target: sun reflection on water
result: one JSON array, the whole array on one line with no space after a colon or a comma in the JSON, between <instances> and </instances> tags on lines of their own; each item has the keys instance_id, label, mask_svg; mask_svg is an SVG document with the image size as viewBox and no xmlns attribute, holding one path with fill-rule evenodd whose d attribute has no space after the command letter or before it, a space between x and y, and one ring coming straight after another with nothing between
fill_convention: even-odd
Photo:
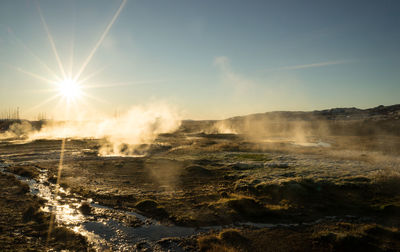
<instances>
[{"instance_id":1,"label":"sun reflection on water","mask_svg":"<svg viewBox=\"0 0 400 252\"><path fill-rule=\"evenodd\" d=\"M74 225L78 224L83 221L84 221L84 216L75 209L71 208L70 205L66 204L64 205L60 205L56 207L56 218L58 222L61 222L66 224L67 225Z\"/></svg>"}]
</instances>

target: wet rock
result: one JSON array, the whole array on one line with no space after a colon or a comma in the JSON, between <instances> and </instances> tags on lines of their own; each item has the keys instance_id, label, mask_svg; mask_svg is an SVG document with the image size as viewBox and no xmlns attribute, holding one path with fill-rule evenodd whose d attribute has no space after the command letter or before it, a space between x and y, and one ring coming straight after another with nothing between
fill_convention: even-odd
<instances>
[{"instance_id":1,"label":"wet rock","mask_svg":"<svg viewBox=\"0 0 400 252\"><path fill-rule=\"evenodd\" d=\"M84 204L83 202L79 209L80 210L82 214L86 215L90 215L92 211L92 206L91 208L90 204L85 202Z\"/></svg>"},{"instance_id":2,"label":"wet rock","mask_svg":"<svg viewBox=\"0 0 400 252\"><path fill-rule=\"evenodd\" d=\"M50 176L48 179L48 183L49 182L54 184L57 183L57 177L53 175L54 176Z\"/></svg>"},{"instance_id":3,"label":"wet rock","mask_svg":"<svg viewBox=\"0 0 400 252\"><path fill-rule=\"evenodd\" d=\"M61 183L59 184L61 188L62 187L64 189L68 188L68 184L66 183Z\"/></svg>"}]
</instances>

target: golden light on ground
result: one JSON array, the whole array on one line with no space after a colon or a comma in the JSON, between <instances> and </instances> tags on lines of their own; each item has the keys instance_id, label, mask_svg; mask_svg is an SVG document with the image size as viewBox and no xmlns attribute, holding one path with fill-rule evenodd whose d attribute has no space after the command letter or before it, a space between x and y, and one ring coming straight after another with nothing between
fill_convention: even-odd
<instances>
[{"instance_id":1,"label":"golden light on ground","mask_svg":"<svg viewBox=\"0 0 400 252\"><path fill-rule=\"evenodd\" d=\"M62 104L65 110L68 114L77 100L80 100L81 104L77 107L81 108L81 105L86 104L82 98L85 97L94 98L86 93L82 90L89 87L83 83L101 71L98 71L85 77L82 75L106 36L128 0L122 0L121 4L99 39L83 63L78 72L74 75L70 71L69 75L74 77L68 77L61 59L55 45L53 37L51 34L38 2L36 2L39 15L53 52L59 67L60 73L59 75L51 69L43 60L35 56L35 57L48 71L57 80L54 81L43 76L24 70L20 68L15 68L19 71L26 74L55 86L50 91L57 93L31 109L35 109L48 103L60 97L64 99L60 99L56 109L60 110L59 106L61 101L66 101L66 103ZM58 168L57 181L58 186L62 171L65 146L66 139L64 137L61 144L60 157ZM46 244L49 242L55 221L55 212L52 212L48 230L48 234ZM64 215L69 216L71 212L65 211ZM56 189L55 195L58 196L58 189ZM25 49L29 48L24 46ZM69 210L68 208L63 210Z\"/></svg>"},{"instance_id":2,"label":"golden light on ground","mask_svg":"<svg viewBox=\"0 0 400 252\"><path fill-rule=\"evenodd\" d=\"M66 99L70 101L81 97L82 95L82 89L80 85L78 83L71 79L65 79L61 81L57 83L56 83L58 90L58 94Z\"/></svg>"}]
</instances>

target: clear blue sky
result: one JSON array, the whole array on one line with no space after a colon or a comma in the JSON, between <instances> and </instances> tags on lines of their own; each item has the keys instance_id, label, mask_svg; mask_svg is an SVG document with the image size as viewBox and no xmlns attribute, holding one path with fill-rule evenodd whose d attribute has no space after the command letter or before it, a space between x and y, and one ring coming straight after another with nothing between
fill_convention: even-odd
<instances>
[{"instance_id":1,"label":"clear blue sky","mask_svg":"<svg viewBox=\"0 0 400 252\"><path fill-rule=\"evenodd\" d=\"M104 87L84 90L99 100L87 99L97 109L111 114L115 110L159 100L172 104L182 110L185 118L203 119L208 118L222 118L231 116L276 110L308 110L354 106L362 108L400 103L400 1L393 0L333 1L324 0L306 1L293 0L259 1L225 0L169 0L128 0L114 23L82 74L81 79L99 70L98 74L87 81L86 85L100 85ZM38 5L47 24L65 71L77 72L99 39L121 4L120 0L57 1L1 0L0 8L0 109L19 106L26 117L36 113L50 111L57 100L35 107L53 94L45 91L53 85L32 76L29 72L48 79L52 78L50 72L39 62L38 58L60 76L60 70L41 19Z\"/></svg>"}]
</instances>

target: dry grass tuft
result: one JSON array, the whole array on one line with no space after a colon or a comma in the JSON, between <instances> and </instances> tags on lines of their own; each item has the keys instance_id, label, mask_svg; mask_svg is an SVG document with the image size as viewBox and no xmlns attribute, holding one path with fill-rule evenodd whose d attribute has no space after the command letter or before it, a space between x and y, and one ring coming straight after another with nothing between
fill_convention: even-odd
<instances>
[{"instance_id":1,"label":"dry grass tuft","mask_svg":"<svg viewBox=\"0 0 400 252\"><path fill-rule=\"evenodd\" d=\"M201 237L198 240L199 247L200 251L205 251L209 252L216 251L237 252L242 251L251 251L251 244L249 240L241 234L239 230L235 229L227 229L220 232L218 236L212 235Z\"/></svg>"}]
</instances>

